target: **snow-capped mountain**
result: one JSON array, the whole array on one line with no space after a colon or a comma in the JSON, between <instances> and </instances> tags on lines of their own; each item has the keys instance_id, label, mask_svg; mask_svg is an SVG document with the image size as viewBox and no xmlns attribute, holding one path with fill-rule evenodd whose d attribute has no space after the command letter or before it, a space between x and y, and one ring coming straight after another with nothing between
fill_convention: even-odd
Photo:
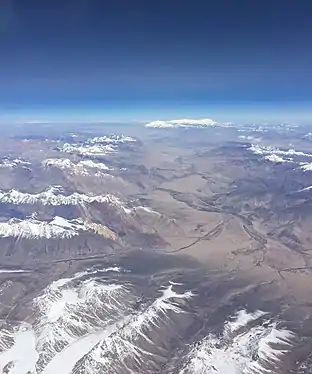
<instances>
[{"instance_id":1,"label":"snow-capped mountain","mask_svg":"<svg viewBox=\"0 0 312 374\"><path fill-rule=\"evenodd\" d=\"M62 148L61 150L64 152L72 154L84 155L91 156L103 156L109 153L115 152L115 146L110 144L108 145L104 145L95 143L94 145L88 144L81 144L83 145L75 144L65 143Z\"/></svg>"},{"instance_id":2,"label":"snow-capped mountain","mask_svg":"<svg viewBox=\"0 0 312 374\"><path fill-rule=\"evenodd\" d=\"M283 150L275 147L270 147L258 145L251 144L248 150L257 155L258 155L264 159L273 163L293 163L298 165L301 170L305 172L312 170L312 163L309 161L301 161L303 160L307 160L311 159L312 155L311 153L304 152L302 151L298 151L294 149Z\"/></svg>"},{"instance_id":3,"label":"snow-capped mountain","mask_svg":"<svg viewBox=\"0 0 312 374\"><path fill-rule=\"evenodd\" d=\"M120 282L121 278L113 276L127 271L117 267L109 267L79 272L70 277L58 279L45 288L32 302L33 313L31 322L11 326L5 323L0 331L0 371L11 367L10 373L24 373L21 368L26 368L31 374L71 374L130 373L152 373L156 372L186 374L272 374L281 373L289 357L293 355L299 342L295 333L280 326L276 321L272 321L267 313L258 310L252 313L242 310L225 320L221 334L209 333L201 338L196 338L192 345L185 344L183 349L175 350L173 343L179 340L179 332L175 328L187 328L182 321L189 316L188 308L195 296L192 292L186 290L177 292L175 283L160 288L151 300L143 300L141 294L132 282ZM168 355L170 348L174 350ZM26 349L27 357L23 354Z\"/></svg>"},{"instance_id":4,"label":"snow-capped mountain","mask_svg":"<svg viewBox=\"0 0 312 374\"><path fill-rule=\"evenodd\" d=\"M135 294L131 293L131 286L124 286L114 283L105 283L86 276L97 272L89 271L76 274L70 278L59 279L46 288L42 294L33 300L34 316L34 321L32 325L24 323L14 328L2 328L0 332L0 342L2 353L0 353L0 371L3 372L4 368L11 367L14 373L55 373L59 370L53 371L58 367L61 373L71 372L70 367L74 365L78 359L89 351L99 341L107 334L106 329L125 314L130 312L130 307L135 300ZM120 271L109 267L109 269L99 269L97 273Z\"/></svg>"},{"instance_id":5,"label":"snow-capped mountain","mask_svg":"<svg viewBox=\"0 0 312 374\"><path fill-rule=\"evenodd\" d=\"M249 149L251 151L255 154L267 156L265 155L272 155L285 156L285 161L293 161L294 156L295 157L306 157L311 158L312 154L300 151L296 151L295 149L283 150L273 147L268 147L257 145L252 144Z\"/></svg>"},{"instance_id":6,"label":"snow-capped mountain","mask_svg":"<svg viewBox=\"0 0 312 374\"><path fill-rule=\"evenodd\" d=\"M195 343L186 356L178 374L208 374L212 373L225 374L269 374L280 373L283 367L288 355L291 355L298 342L295 334L287 329L278 328L276 323L264 319L265 313L260 311L250 314L243 310L236 315L235 321L225 323L223 333L220 337L211 333L200 341Z\"/></svg>"},{"instance_id":7,"label":"snow-capped mountain","mask_svg":"<svg viewBox=\"0 0 312 374\"><path fill-rule=\"evenodd\" d=\"M173 291L173 287L172 285L161 291L161 295L151 304L129 317L123 320L123 324L118 330L108 335L99 341L88 354L78 361L74 368L73 373L77 374L89 372L95 374L99 374L105 372L109 373L120 372L128 372L129 362L134 372L143 366L147 359L157 362L157 356L154 352L158 350L161 352L161 347L157 347L149 337L149 332L155 332L165 326L174 316L183 312L183 308L178 301L186 302L193 296L191 292L187 291L181 294ZM113 358L118 357L118 360Z\"/></svg>"},{"instance_id":8,"label":"snow-capped mountain","mask_svg":"<svg viewBox=\"0 0 312 374\"><path fill-rule=\"evenodd\" d=\"M70 238L78 235L83 232L93 232L112 239L116 239L116 235L109 229L106 226L99 224L85 222L81 219L68 220L64 218L55 216L51 221L40 221L34 218L30 218L23 220L13 218L4 222L0 222L0 237L12 237L30 239L37 239L44 238L48 239L53 238Z\"/></svg>"},{"instance_id":9,"label":"snow-capped mountain","mask_svg":"<svg viewBox=\"0 0 312 374\"><path fill-rule=\"evenodd\" d=\"M219 124L219 123L214 120L206 118L202 119L179 119L175 120L159 121L161 120L149 122L145 125L146 127L165 128L186 127L204 127L215 126Z\"/></svg>"},{"instance_id":10,"label":"snow-capped mountain","mask_svg":"<svg viewBox=\"0 0 312 374\"><path fill-rule=\"evenodd\" d=\"M17 190L11 190L7 192L0 191L0 204L3 203L13 204L17 205L22 204L37 204L57 206L66 205L80 205L85 203L90 204L95 202L100 203L106 203L124 211L126 213L131 213L131 209L126 208L125 204L117 197L111 194L94 196L84 194L75 192L71 194L66 194L62 186L51 186L46 190L42 192L36 194L21 192Z\"/></svg>"},{"instance_id":11,"label":"snow-capped mountain","mask_svg":"<svg viewBox=\"0 0 312 374\"><path fill-rule=\"evenodd\" d=\"M96 137L88 139L86 141L79 143L65 143L61 150L64 152L74 154L92 156L102 156L117 151L119 145L128 142L135 142L136 140L132 137L121 135L113 134L109 136Z\"/></svg>"},{"instance_id":12,"label":"snow-capped mountain","mask_svg":"<svg viewBox=\"0 0 312 374\"><path fill-rule=\"evenodd\" d=\"M7 168L12 169L19 166L23 167L27 167L28 166L31 164L29 161L23 160L19 158L14 158L6 157L0 160L0 168Z\"/></svg>"},{"instance_id":13,"label":"snow-capped mountain","mask_svg":"<svg viewBox=\"0 0 312 374\"><path fill-rule=\"evenodd\" d=\"M53 158L44 160L43 165L45 167L52 167L60 169L65 171L73 175L92 176L102 177L107 176L113 178L111 175L104 172L112 169L108 167L108 166L101 162L96 162L92 160L83 160L78 162L74 162L69 159L64 159ZM96 171L96 173L93 172Z\"/></svg>"},{"instance_id":14,"label":"snow-capped mountain","mask_svg":"<svg viewBox=\"0 0 312 374\"><path fill-rule=\"evenodd\" d=\"M173 285L160 290L153 300L142 304L141 296L131 283L121 284L115 281L101 279L102 273L123 271L118 268L106 268L95 271L85 271L68 278L59 279L51 284L37 297L32 302L33 313L32 322L27 325L23 323L14 327L8 325L2 326L0 333L0 371L9 368L15 373L22 373L25 367L31 374L78 373L115 373L122 369L127 372L141 364L150 365L155 360L155 369L159 363L160 355L164 353L164 348L154 344L150 337L152 333L161 332L163 327L171 325L176 317L185 314L184 305L194 296L188 291L181 293L173 291ZM138 302L142 305L139 309L134 307ZM27 351L28 356L22 355ZM159 355L155 354L159 350Z\"/></svg>"},{"instance_id":15,"label":"snow-capped mountain","mask_svg":"<svg viewBox=\"0 0 312 374\"><path fill-rule=\"evenodd\" d=\"M115 144L129 142L134 142L137 140L129 136L120 135L116 134L111 134L110 136L106 136L90 138L87 142L92 143L90 144L103 143L111 143Z\"/></svg>"}]
</instances>

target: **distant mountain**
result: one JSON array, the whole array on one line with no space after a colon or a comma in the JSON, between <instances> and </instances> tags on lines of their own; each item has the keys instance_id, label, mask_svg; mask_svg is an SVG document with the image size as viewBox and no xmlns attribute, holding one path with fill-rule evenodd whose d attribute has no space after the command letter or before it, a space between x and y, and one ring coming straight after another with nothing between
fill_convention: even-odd
<instances>
[{"instance_id":1,"label":"distant mountain","mask_svg":"<svg viewBox=\"0 0 312 374\"><path fill-rule=\"evenodd\" d=\"M147 123L145 126L147 127L162 128L166 128L187 127L205 127L218 125L219 123L213 120L208 118L203 118L205 119L181 119L162 121L159 120Z\"/></svg>"},{"instance_id":2,"label":"distant mountain","mask_svg":"<svg viewBox=\"0 0 312 374\"><path fill-rule=\"evenodd\" d=\"M119 198L113 195L101 195L95 196L87 195L75 192L71 194L66 194L62 186L50 186L48 189L42 192L34 194L35 193L27 193L19 191L15 189L6 192L0 190L0 203L17 204L15 205L24 204L37 204L58 206L61 205L77 205L85 203L92 203L96 202L101 203L108 203L120 208L126 212L131 212L131 210L126 208L120 200Z\"/></svg>"}]
</instances>

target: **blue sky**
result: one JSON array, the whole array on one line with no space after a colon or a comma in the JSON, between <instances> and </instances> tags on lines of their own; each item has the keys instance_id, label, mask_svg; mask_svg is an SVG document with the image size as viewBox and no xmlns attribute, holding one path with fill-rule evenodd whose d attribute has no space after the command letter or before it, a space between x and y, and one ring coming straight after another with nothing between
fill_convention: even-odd
<instances>
[{"instance_id":1,"label":"blue sky","mask_svg":"<svg viewBox=\"0 0 312 374\"><path fill-rule=\"evenodd\" d=\"M250 0L187 1L167 0L152 1L100 0L3 0L0 5L0 118L40 119L59 118L86 118L134 120L188 116L225 117L229 121L233 118L290 118L311 118L312 96L312 5L310 1Z\"/></svg>"}]
</instances>

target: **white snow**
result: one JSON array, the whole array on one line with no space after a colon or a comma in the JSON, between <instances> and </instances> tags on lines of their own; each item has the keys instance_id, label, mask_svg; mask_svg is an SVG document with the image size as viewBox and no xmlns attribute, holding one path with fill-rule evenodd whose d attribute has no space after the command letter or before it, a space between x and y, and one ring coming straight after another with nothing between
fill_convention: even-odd
<instances>
[{"instance_id":1,"label":"white snow","mask_svg":"<svg viewBox=\"0 0 312 374\"><path fill-rule=\"evenodd\" d=\"M36 337L34 332L29 325L23 323L15 333L13 336L14 338L14 343L12 347L4 352L0 353L0 372L4 374L4 367L12 362L12 366L9 372L11 374L24 374L30 372L35 374L35 366L39 355L36 349Z\"/></svg>"},{"instance_id":2,"label":"white snow","mask_svg":"<svg viewBox=\"0 0 312 374\"><path fill-rule=\"evenodd\" d=\"M250 141L259 142L263 139L262 138L258 138L251 136L242 135L238 136L239 139L246 140ZM242 130L237 130L240 131Z\"/></svg>"},{"instance_id":3,"label":"white snow","mask_svg":"<svg viewBox=\"0 0 312 374\"><path fill-rule=\"evenodd\" d=\"M7 168L11 169L16 167L19 166L25 167L26 165L30 165L31 163L27 161L23 160L19 158L11 159L7 158L3 158L5 159L0 160L0 168Z\"/></svg>"},{"instance_id":4,"label":"white snow","mask_svg":"<svg viewBox=\"0 0 312 374\"><path fill-rule=\"evenodd\" d=\"M270 154L272 155L268 155L264 157L267 160L271 162L276 163L289 162L289 160L286 160L279 156L275 154Z\"/></svg>"},{"instance_id":5,"label":"white snow","mask_svg":"<svg viewBox=\"0 0 312 374\"><path fill-rule=\"evenodd\" d=\"M254 153L255 154L266 156L265 155L271 156L275 155L276 156L287 156L283 159L284 163L286 161L292 161L294 156L308 157L312 157L312 154L300 151L297 151L293 149L286 150L282 150L278 148L274 147L269 147L251 144L251 145L248 149Z\"/></svg>"},{"instance_id":6,"label":"white snow","mask_svg":"<svg viewBox=\"0 0 312 374\"><path fill-rule=\"evenodd\" d=\"M83 160L78 163L78 167L80 165L91 168L103 170L113 170L108 167L108 166L103 163L99 162L95 162L91 160Z\"/></svg>"},{"instance_id":7,"label":"white snow","mask_svg":"<svg viewBox=\"0 0 312 374\"><path fill-rule=\"evenodd\" d=\"M83 155L92 156L102 156L116 151L116 146L111 144L105 145L100 144L90 145L88 144L82 145L65 143L62 148L62 151L67 153Z\"/></svg>"},{"instance_id":8,"label":"white snow","mask_svg":"<svg viewBox=\"0 0 312 374\"><path fill-rule=\"evenodd\" d=\"M167 316L166 312L170 310L176 313L181 313L181 308L170 301L170 299L176 298L177 299L189 299L194 295L189 291L182 294L179 294L173 291L173 287L172 283L169 287L161 291L162 296L158 297L151 306L146 309L143 313L139 314L133 319L129 325L130 328L128 330L129 335L135 335L141 332L142 333L143 328L151 324L154 325L158 322L162 315L165 319Z\"/></svg>"},{"instance_id":9,"label":"white snow","mask_svg":"<svg viewBox=\"0 0 312 374\"><path fill-rule=\"evenodd\" d=\"M109 136L104 136L91 138L82 143L65 143L62 148L62 151L67 153L83 155L92 156L102 156L117 151L118 145L127 142L135 142L136 140L132 137L121 135L112 134Z\"/></svg>"},{"instance_id":10,"label":"white snow","mask_svg":"<svg viewBox=\"0 0 312 374\"><path fill-rule=\"evenodd\" d=\"M74 304L78 303L79 299L78 298L78 294L73 290L69 289L65 289L61 291L61 296L60 298L57 302L53 303L50 309L47 314L47 318L48 322L56 322L59 318L63 316L64 310L67 307L72 304Z\"/></svg>"},{"instance_id":11,"label":"white snow","mask_svg":"<svg viewBox=\"0 0 312 374\"><path fill-rule=\"evenodd\" d=\"M165 128L184 127L205 127L218 125L218 122L215 121L211 119L205 118L201 119L181 119L173 120L161 121L159 120L150 122L145 125L147 127Z\"/></svg>"},{"instance_id":12,"label":"white snow","mask_svg":"<svg viewBox=\"0 0 312 374\"><path fill-rule=\"evenodd\" d=\"M77 163L72 162L71 160L67 159L49 158L51 159L45 159L43 163L44 167L52 167L67 171L71 174L75 175L79 175L86 176L90 175L89 172L85 166L85 165Z\"/></svg>"},{"instance_id":13,"label":"white snow","mask_svg":"<svg viewBox=\"0 0 312 374\"><path fill-rule=\"evenodd\" d=\"M297 151L293 149L286 150L282 150L278 148L274 147L269 147L252 144L248 149L254 153L261 156L265 159L269 161L274 163L297 162L301 170L305 172L312 170L312 162L299 162L294 157L300 157L311 158L312 154L301 151Z\"/></svg>"},{"instance_id":14,"label":"white snow","mask_svg":"<svg viewBox=\"0 0 312 374\"><path fill-rule=\"evenodd\" d=\"M71 374L75 364L103 339L107 338L111 334L116 331L121 327L123 321L119 321L109 326L104 330L95 332L84 336L76 340L71 344L70 344L63 350L55 355L55 356L49 363L43 371L42 374Z\"/></svg>"},{"instance_id":15,"label":"white snow","mask_svg":"<svg viewBox=\"0 0 312 374\"><path fill-rule=\"evenodd\" d=\"M52 282L50 286L51 291L52 290L56 290L62 287L72 281L83 277L89 275L93 275L98 274L104 272L119 272L117 273L124 272L130 272L130 270L127 270L122 268L118 266L112 266L110 267L104 268L88 269L85 271L76 273L71 277L66 278L62 278Z\"/></svg>"},{"instance_id":16,"label":"white snow","mask_svg":"<svg viewBox=\"0 0 312 374\"><path fill-rule=\"evenodd\" d=\"M21 192L17 190L11 190L7 192L3 191L0 191L0 203L6 203L19 205L22 204L37 204L57 206L64 205L80 205L85 203L90 204L95 202L108 204L118 208L129 214L131 213L131 209L126 208L123 202L117 197L111 194L94 196L84 194L75 192L75 193L69 195L65 195L61 186L51 186L46 190L36 194ZM71 225L67 221L57 216L51 223L64 227L64 224L68 227Z\"/></svg>"},{"instance_id":17,"label":"white snow","mask_svg":"<svg viewBox=\"0 0 312 374\"><path fill-rule=\"evenodd\" d=\"M0 269L0 273L26 273L30 272L29 270L15 269Z\"/></svg>"},{"instance_id":18,"label":"white snow","mask_svg":"<svg viewBox=\"0 0 312 374\"><path fill-rule=\"evenodd\" d=\"M34 238L48 238L59 237L68 238L79 234L77 230L85 229L81 223L79 224L74 224L65 228L53 223L53 221L49 222L43 221L38 221L34 219L19 220L15 219L12 219L6 222L0 222L0 237L21 237L29 239Z\"/></svg>"},{"instance_id":19,"label":"white snow","mask_svg":"<svg viewBox=\"0 0 312 374\"><path fill-rule=\"evenodd\" d=\"M92 144L101 143L113 143L115 144L129 142L134 142L137 140L129 136L120 135L114 134L112 134L109 136L95 137L87 140L87 142Z\"/></svg>"},{"instance_id":20,"label":"white snow","mask_svg":"<svg viewBox=\"0 0 312 374\"><path fill-rule=\"evenodd\" d=\"M151 208L143 206L139 206L134 209L140 211L140 210L145 212L148 213L160 216L161 215L160 213L156 211Z\"/></svg>"},{"instance_id":21,"label":"white snow","mask_svg":"<svg viewBox=\"0 0 312 374\"><path fill-rule=\"evenodd\" d=\"M44 373L70 373L76 361L89 351L98 341L104 338L109 330L109 326L122 319L127 311L132 307L134 299L130 292L131 286L126 287L119 284L101 282L92 278L80 279L83 275L95 274L91 271L76 273L73 277L60 279L54 282L38 297L33 301L36 312L36 321L34 327L37 338L37 349L40 355L40 369L45 368Z\"/></svg>"},{"instance_id":22,"label":"white snow","mask_svg":"<svg viewBox=\"0 0 312 374\"><path fill-rule=\"evenodd\" d=\"M174 313L182 313L183 311L177 302L178 299L189 299L194 295L189 291L180 294L173 291L173 285L168 286L165 290L161 290L161 295L153 303L143 310L131 315L126 321L123 326L118 332L111 334L100 342L97 345L84 359L82 368L87 372L93 373L90 368L105 368L105 372L111 373L116 372L116 366L125 362L130 357L134 358L137 363L141 363L143 350L138 345L138 339L144 339L148 342L151 342L145 332L153 328L158 328L165 321L171 318L169 312ZM101 369L96 369L94 373L102 373ZM114 359L117 355L118 361Z\"/></svg>"},{"instance_id":23,"label":"white snow","mask_svg":"<svg viewBox=\"0 0 312 374\"><path fill-rule=\"evenodd\" d=\"M304 171L304 172L311 171L312 171L312 163L300 163L301 167L300 165L300 169Z\"/></svg>"},{"instance_id":24,"label":"white snow","mask_svg":"<svg viewBox=\"0 0 312 374\"><path fill-rule=\"evenodd\" d=\"M119 284L99 282L93 279L79 281L78 278L89 271L75 274L72 278L66 278L58 280L45 289L42 295L34 299L35 321L33 328L29 325L23 323L14 331L2 328L0 332L0 346L2 351L0 355L0 372L2 373L6 364L10 366L8 373L12 374L41 373L70 373L75 363L98 342L119 326L116 322L121 321L127 311L132 307L134 299L129 293L129 289ZM102 270L115 271L115 267ZM13 345L7 342L13 338ZM103 318L106 314L108 318Z\"/></svg>"},{"instance_id":25,"label":"white snow","mask_svg":"<svg viewBox=\"0 0 312 374\"><path fill-rule=\"evenodd\" d=\"M232 333L236 331L245 326L252 321L254 321L267 314L267 313L264 312L259 310L255 311L256 312L249 313L244 309L239 311L238 311L233 321L230 321L225 324L225 331Z\"/></svg>"},{"instance_id":26,"label":"white snow","mask_svg":"<svg viewBox=\"0 0 312 374\"><path fill-rule=\"evenodd\" d=\"M28 239L51 238L70 238L79 235L79 233L88 231L97 233L103 228L105 228L112 238L115 235L103 225L92 223L86 223L80 219L67 220L61 217L55 217L50 222L46 221L40 221L33 218L22 220L13 218L5 222L0 222L0 237L15 237Z\"/></svg>"},{"instance_id":27,"label":"white snow","mask_svg":"<svg viewBox=\"0 0 312 374\"><path fill-rule=\"evenodd\" d=\"M205 338L193 345L184 361L184 365L179 372L181 374L208 374L212 373L221 374L272 374L283 366L283 360L286 354L289 353L294 345L295 334L287 330L280 330L276 329L276 324L271 323L266 326L262 325L257 319L266 313L259 311L249 314L245 311L239 311L236 315L234 322L230 322L225 323L223 335L221 337L211 334ZM254 321L253 327L247 325L252 321ZM240 326L246 326L246 329L240 330Z\"/></svg>"},{"instance_id":28,"label":"white snow","mask_svg":"<svg viewBox=\"0 0 312 374\"><path fill-rule=\"evenodd\" d=\"M113 170L109 168L102 162L97 162L90 160L83 160L76 163L68 159L51 158L44 160L43 165L46 167L54 167L71 173L69 174L86 176L93 175L90 169L95 169L101 171L106 170ZM100 176L102 177L110 174L103 173L95 174L95 176Z\"/></svg>"},{"instance_id":29,"label":"white snow","mask_svg":"<svg viewBox=\"0 0 312 374\"><path fill-rule=\"evenodd\" d=\"M312 186L308 186L308 187L298 190L297 192L301 192L308 191L312 189Z\"/></svg>"},{"instance_id":30,"label":"white snow","mask_svg":"<svg viewBox=\"0 0 312 374\"><path fill-rule=\"evenodd\" d=\"M259 358L265 361L271 360L272 361L278 361L282 355L288 352L288 349L274 349L273 344L278 345L290 348L295 337L294 333L288 330L277 330L275 325L273 325L268 335L261 338L258 344L258 354Z\"/></svg>"}]
</instances>

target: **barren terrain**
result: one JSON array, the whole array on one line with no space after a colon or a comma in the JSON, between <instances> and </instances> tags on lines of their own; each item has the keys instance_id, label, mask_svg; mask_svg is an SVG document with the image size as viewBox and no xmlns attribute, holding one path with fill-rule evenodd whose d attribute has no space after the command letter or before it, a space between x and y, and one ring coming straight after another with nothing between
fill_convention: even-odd
<instances>
[{"instance_id":1,"label":"barren terrain","mask_svg":"<svg viewBox=\"0 0 312 374\"><path fill-rule=\"evenodd\" d=\"M141 125L114 125L92 124L57 127L25 125L0 135L0 316L2 323L0 334L0 373L179 373L262 374L311 373L312 320L312 245L312 145L307 127L252 125L212 126L205 128L146 128ZM26 360L21 353L26 345L30 351Z\"/></svg>"}]
</instances>

